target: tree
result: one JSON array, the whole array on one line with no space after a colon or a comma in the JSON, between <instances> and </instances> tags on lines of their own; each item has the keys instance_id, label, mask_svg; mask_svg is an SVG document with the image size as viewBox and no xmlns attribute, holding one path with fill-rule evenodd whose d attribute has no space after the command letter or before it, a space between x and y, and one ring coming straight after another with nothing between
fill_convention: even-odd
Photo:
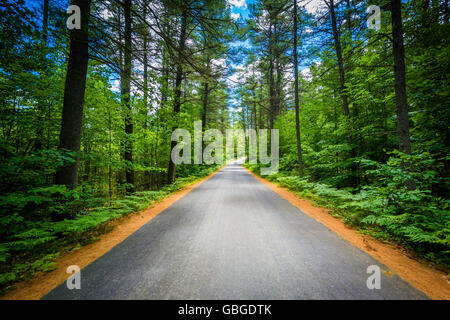
<instances>
[{"instance_id":1,"label":"tree","mask_svg":"<svg viewBox=\"0 0 450 320\"><path fill-rule=\"evenodd\" d=\"M341 40L341 33L339 29L336 14L336 8L334 0L324 0L329 9L331 18L331 24L334 43L334 47L337 59L338 71L339 73L340 95L342 99L342 103L345 116L349 119L351 118L347 91L346 84L346 72L344 66L344 60L342 47ZM348 134L348 140L350 147L350 158L354 159L355 155L355 151L353 147L353 134L350 128L350 132ZM353 162L351 167L352 167L353 184L356 188L358 184L358 178L356 170L356 166ZM346 23L351 24L351 20Z\"/></svg>"},{"instance_id":2,"label":"tree","mask_svg":"<svg viewBox=\"0 0 450 320\"><path fill-rule=\"evenodd\" d=\"M330 11L332 27L332 31L334 42L334 46L336 54L339 74L340 88L340 92L342 100L344 112L345 115L348 116L350 115L348 99L347 93L345 92L346 86L346 82L345 71L344 67L340 35L337 24L336 12L335 7L334 0L325 1Z\"/></svg>"},{"instance_id":3,"label":"tree","mask_svg":"<svg viewBox=\"0 0 450 320\"><path fill-rule=\"evenodd\" d=\"M126 189L127 193L133 193L134 191L135 178L133 166L133 143L132 139L133 129L133 112L131 102L131 83L132 61L132 29L131 10L132 0L125 0L124 5L124 16L125 20L124 39L124 63L121 81L121 93L124 107L126 108L125 113L125 134L124 153L124 157L126 168Z\"/></svg>"},{"instance_id":4,"label":"tree","mask_svg":"<svg viewBox=\"0 0 450 320\"><path fill-rule=\"evenodd\" d=\"M300 176L303 176L303 166L302 151L300 129L300 123L299 100L299 90L298 67L298 56L297 41L298 35L297 26L298 22L297 11L297 0L293 0L294 4L293 19L294 30L293 32L294 36L293 51L294 76L295 82L294 86L295 106L296 130L297 147L298 165L298 171Z\"/></svg>"},{"instance_id":5,"label":"tree","mask_svg":"<svg viewBox=\"0 0 450 320\"><path fill-rule=\"evenodd\" d=\"M175 114L180 112L182 102L181 101L181 88L183 80L183 56L185 48L187 37L187 29L189 9L189 4L187 4L186 7L182 8L181 17L180 27L180 31L178 43L178 57L177 61L175 78L174 95L174 108L173 110ZM173 183L175 179L175 164L170 158L169 163L167 177L167 183ZM176 141L171 141L171 146L170 150L174 149L177 143Z\"/></svg>"},{"instance_id":6,"label":"tree","mask_svg":"<svg viewBox=\"0 0 450 320\"><path fill-rule=\"evenodd\" d=\"M397 120L397 128L399 144L399 151L407 154L411 154L411 146L409 128L409 121L407 100L406 81L405 52L403 40L403 33L402 12L401 8L402 2L401 0L392 0L391 3L392 27L393 47L394 67L395 89L395 96Z\"/></svg>"},{"instance_id":7,"label":"tree","mask_svg":"<svg viewBox=\"0 0 450 320\"><path fill-rule=\"evenodd\" d=\"M79 6L81 13L81 29L74 29L70 31L70 47L64 93L64 97L59 148L68 150L74 153L73 163L60 169L56 175L56 183L73 189L77 187L78 179L79 155L80 148L84 100L86 84L86 79L89 56L88 45L89 47L89 21L91 0L73 0L72 4Z\"/></svg>"}]
</instances>

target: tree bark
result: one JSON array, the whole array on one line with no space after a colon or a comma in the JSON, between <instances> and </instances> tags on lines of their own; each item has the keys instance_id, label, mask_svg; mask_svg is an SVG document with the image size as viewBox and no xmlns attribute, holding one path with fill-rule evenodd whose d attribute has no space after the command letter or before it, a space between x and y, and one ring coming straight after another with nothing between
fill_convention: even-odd
<instances>
[{"instance_id":1,"label":"tree bark","mask_svg":"<svg viewBox=\"0 0 450 320\"><path fill-rule=\"evenodd\" d=\"M206 129L207 114L208 108L208 99L210 88L209 89L209 84L206 80L203 84L203 98L202 105L203 103L202 114L202 132L203 134ZM206 70L209 70L210 66L210 58L208 53L207 53L205 58L206 58L205 64ZM208 49L208 45L206 36L205 34L204 45L204 50L207 51ZM203 138L202 140L202 151L203 149Z\"/></svg>"},{"instance_id":2,"label":"tree bark","mask_svg":"<svg viewBox=\"0 0 450 320\"><path fill-rule=\"evenodd\" d=\"M126 162L126 190L127 194L133 193L135 189L134 186L135 182L134 175L134 169L131 167L133 163L133 142L131 136L133 133L133 125L131 99L131 82L132 60L131 53L132 55L131 16L131 0L124 0L124 16L125 22L124 39L125 43L124 44L125 48L124 53L124 64L123 77L121 80L121 92L123 104L126 108L125 123L125 130L124 159Z\"/></svg>"},{"instance_id":3,"label":"tree bark","mask_svg":"<svg viewBox=\"0 0 450 320\"><path fill-rule=\"evenodd\" d=\"M340 33L338 29L335 8L334 0L330 0L328 4L330 11L332 23L332 30L334 42L338 65L339 76L340 90L340 94L342 99L344 114L347 118L350 118L350 112L348 98L347 94L345 93L346 85L346 78L344 65L343 60L341 41ZM357 188L359 179L357 172L357 165L353 163L351 167L352 175L352 184ZM353 147L353 135L350 129L348 136L348 142L351 148L350 151L350 158L355 158L355 151Z\"/></svg>"},{"instance_id":4,"label":"tree bark","mask_svg":"<svg viewBox=\"0 0 450 320\"><path fill-rule=\"evenodd\" d=\"M202 114L202 130L205 131L206 126L207 114L208 104L209 86L208 82L205 82L204 85L203 94L203 98L202 105L203 103Z\"/></svg>"},{"instance_id":5,"label":"tree bark","mask_svg":"<svg viewBox=\"0 0 450 320\"><path fill-rule=\"evenodd\" d=\"M185 44L187 36L187 12L185 8L181 15L181 24L179 40L179 45L178 43L179 51L177 65L175 81L174 96L174 113L179 113L181 106L181 89L183 78L182 51L183 52L185 48ZM170 184L174 182L175 178L175 164L172 160L170 157L169 162L167 178L167 183ZM170 151L174 149L177 143L176 141L171 141L171 146ZM176 129L175 127L172 129Z\"/></svg>"},{"instance_id":6,"label":"tree bark","mask_svg":"<svg viewBox=\"0 0 450 320\"><path fill-rule=\"evenodd\" d=\"M147 130L147 125L148 105L148 91L149 93L148 86L148 41L146 33L144 36L143 43L143 52L144 50L143 57L143 66L144 70L143 74L144 96L143 95L144 103L144 107L142 111L143 121L143 128Z\"/></svg>"},{"instance_id":7,"label":"tree bark","mask_svg":"<svg viewBox=\"0 0 450 320\"><path fill-rule=\"evenodd\" d=\"M295 106L296 128L297 149L298 161L298 168L299 176L302 177L303 175L303 167L302 150L301 141L300 122L299 99L299 90L298 67L298 63L297 40L297 0L293 0L294 4L293 20L294 26L294 46L293 50L294 56L294 88Z\"/></svg>"},{"instance_id":8,"label":"tree bark","mask_svg":"<svg viewBox=\"0 0 450 320\"><path fill-rule=\"evenodd\" d=\"M346 1L347 5L346 15L347 23L347 28L349 39L350 46L352 47L352 15L351 0L348 0Z\"/></svg>"},{"instance_id":9,"label":"tree bark","mask_svg":"<svg viewBox=\"0 0 450 320\"><path fill-rule=\"evenodd\" d=\"M88 62L89 58L88 45L89 40L88 29L91 0L73 0L71 4L80 6L81 14L81 30L74 29L70 31L70 45L69 58L65 83L60 140L59 148L71 151L75 154L73 163L60 169L56 175L56 184L65 185L72 189L77 187L78 178L79 154L81 142L82 126L83 110Z\"/></svg>"},{"instance_id":10,"label":"tree bark","mask_svg":"<svg viewBox=\"0 0 450 320\"><path fill-rule=\"evenodd\" d=\"M345 72L343 64L342 49L341 45L339 32L337 26L337 21L335 12L335 8L334 1L330 0L329 7L331 15L332 23L332 30L336 53L338 62L338 66L340 82L340 88L343 105L344 113L347 116L349 116L349 107L347 94L345 92Z\"/></svg>"},{"instance_id":11,"label":"tree bark","mask_svg":"<svg viewBox=\"0 0 450 320\"><path fill-rule=\"evenodd\" d=\"M280 39L278 30L277 25L277 20L275 20L274 25L274 40L275 46L273 54L274 54L275 62L276 79L275 86L275 94L274 117L274 121L276 120L281 111L281 94L282 90L281 86L282 82L282 73L280 59L280 55L278 43L279 39Z\"/></svg>"},{"instance_id":12,"label":"tree bark","mask_svg":"<svg viewBox=\"0 0 450 320\"><path fill-rule=\"evenodd\" d=\"M449 22L449 10L450 4L449 6L448 0L445 0L444 5L444 20L447 25Z\"/></svg>"},{"instance_id":13,"label":"tree bark","mask_svg":"<svg viewBox=\"0 0 450 320\"><path fill-rule=\"evenodd\" d=\"M401 0L392 0L391 5L393 45L394 65L395 91L396 110L397 118L397 128L399 143L399 151L407 154L411 154L411 148L409 128L409 121L407 101L406 80L405 53L403 39L403 34L401 10Z\"/></svg>"},{"instance_id":14,"label":"tree bark","mask_svg":"<svg viewBox=\"0 0 450 320\"><path fill-rule=\"evenodd\" d=\"M274 57L273 42L272 25L270 25L269 34L269 89L269 93L270 97L269 98L270 102L269 121L269 129L273 129L274 124L275 112L275 92L274 69Z\"/></svg>"},{"instance_id":15,"label":"tree bark","mask_svg":"<svg viewBox=\"0 0 450 320\"><path fill-rule=\"evenodd\" d=\"M36 137L34 143L34 151L42 150L44 137L45 119L47 113L45 109L45 103L40 98L38 102L38 107L39 113L43 113L44 115L38 114L39 118L39 122L37 124L36 133ZM45 60L47 52L48 28L49 3L49 0L44 0L43 7L42 33L41 45L42 51L42 56ZM40 76L47 73L47 67L48 66L44 65L44 69L40 72Z\"/></svg>"},{"instance_id":16,"label":"tree bark","mask_svg":"<svg viewBox=\"0 0 450 320\"><path fill-rule=\"evenodd\" d=\"M49 5L49 0L44 0L43 13L43 34L42 41L43 47L46 47L47 45L48 33L48 23Z\"/></svg>"}]
</instances>

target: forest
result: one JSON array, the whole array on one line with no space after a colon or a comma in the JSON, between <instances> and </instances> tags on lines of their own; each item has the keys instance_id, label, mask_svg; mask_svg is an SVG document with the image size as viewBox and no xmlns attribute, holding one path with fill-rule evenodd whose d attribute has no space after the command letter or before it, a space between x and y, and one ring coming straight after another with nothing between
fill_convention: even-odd
<instances>
[{"instance_id":1,"label":"forest","mask_svg":"<svg viewBox=\"0 0 450 320\"><path fill-rule=\"evenodd\" d=\"M221 164L174 164L170 153L177 143L170 138L175 129L182 128L194 133L194 122L201 121L203 133L208 129L279 130L279 172L265 178L325 207L351 227L384 241L401 246L411 254L448 272L450 265L450 127L448 74L450 69L448 0L162 0L0 0L0 289L4 292L38 272L51 271L59 255L95 241L97 236L109 231L108 222L141 210L219 169ZM372 4L380 8L379 28L374 27ZM258 174L263 164L247 164L243 165Z\"/></svg>"}]
</instances>

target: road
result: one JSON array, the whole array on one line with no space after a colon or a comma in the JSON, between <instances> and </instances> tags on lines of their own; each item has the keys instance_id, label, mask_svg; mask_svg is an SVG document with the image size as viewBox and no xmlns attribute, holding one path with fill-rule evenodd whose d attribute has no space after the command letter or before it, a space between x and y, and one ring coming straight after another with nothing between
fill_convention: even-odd
<instances>
[{"instance_id":1,"label":"road","mask_svg":"<svg viewBox=\"0 0 450 320\"><path fill-rule=\"evenodd\" d=\"M397 276L381 274L381 289L368 290L366 281L369 276L366 272L368 265L378 265L383 270L389 269L365 253L347 242L318 222L303 213L250 175L238 164L231 164L193 190L142 227L124 241L81 271L81 289L68 290L65 282L46 295L44 299L364 299L426 299L427 297Z\"/></svg>"}]
</instances>

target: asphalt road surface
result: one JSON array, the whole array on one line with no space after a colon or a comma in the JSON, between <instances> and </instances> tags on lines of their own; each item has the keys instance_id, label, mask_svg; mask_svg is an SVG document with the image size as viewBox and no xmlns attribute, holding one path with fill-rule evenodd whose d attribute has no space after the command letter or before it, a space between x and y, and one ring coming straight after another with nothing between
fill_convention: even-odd
<instances>
[{"instance_id":1,"label":"asphalt road surface","mask_svg":"<svg viewBox=\"0 0 450 320\"><path fill-rule=\"evenodd\" d=\"M231 164L189 193L146 224L120 244L81 271L81 289L68 290L65 282L46 295L44 299L299 299L427 299L425 295L398 277L381 274L381 289L368 289L366 282L371 274L367 274L368 266L377 265L383 270L389 269L365 253L343 240L323 225L303 213L250 175L238 164Z\"/></svg>"}]
</instances>

